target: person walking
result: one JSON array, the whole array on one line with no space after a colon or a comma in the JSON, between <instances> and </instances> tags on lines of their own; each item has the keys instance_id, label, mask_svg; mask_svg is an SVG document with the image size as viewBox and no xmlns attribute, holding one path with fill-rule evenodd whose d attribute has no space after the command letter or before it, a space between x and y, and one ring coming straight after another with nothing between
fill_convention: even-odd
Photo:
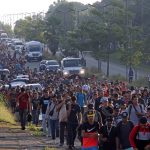
<instances>
[{"instance_id":1,"label":"person walking","mask_svg":"<svg viewBox=\"0 0 150 150\"><path fill-rule=\"evenodd\" d=\"M128 114L127 112L123 112L121 115L122 119L122 121L120 121L117 125L116 129L117 133L117 140L118 138L117 146L117 150L133 150L129 140L130 131L131 132L134 126L134 124L130 121L129 120Z\"/></svg>"},{"instance_id":2,"label":"person walking","mask_svg":"<svg viewBox=\"0 0 150 150\"><path fill-rule=\"evenodd\" d=\"M31 112L30 99L29 95L26 93L24 88L21 88L21 92L19 96L18 97L17 103L19 104L17 104L19 108L20 119L21 125L21 129L24 130L25 130L26 120L27 116L27 112L31 113L29 112Z\"/></svg>"},{"instance_id":3,"label":"person walking","mask_svg":"<svg viewBox=\"0 0 150 150\"><path fill-rule=\"evenodd\" d=\"M67 114L68 112L68 125L67 123L68 127L68 145L69 145L68 149L71 150L74 148L74 143L77 133L77 129L78 125L82 123L82 116L80 107L76 102L76 97L74 96L71 97L71 101L68 105Z\"/></svg>"},{"instance_id":4,"label":"person walking","mask_svg":"<svg viewBox=\"0 0 150 150\"><path fill-rule=\"evenodd\" d=\"M58 105L56 106L59 116L59 129L60 133L59 131L60 142L59 146L61 146L61 148L64 144L64 138L65 132L67 129L67 123L68 119L67 114L67 105L66 107L67 96L68 95L64 94L63 95L58 97Z\"/></svg>"},{"instance_id":5,"label":"person walking","mask_svg":"<svg viewBox=\"0 0 150 150\"><path fill-rule=\"evenodd\" d=\"M150 125L147 121L147 118L145 117L141 117L140 120L139 124L133 128L131 132L129 137L130 143L134 150L149 150L150 148Z\"/></svg>"},{"instance_id":6,"label":"person walking","mask_svg":"<svg viewBox=\"0 0 150 150\"><path fill-rule=\"evenodd\" d=\"M43 96L40 101L40 106L42 113L42 129L41 130L45 133L46 133L46 129L47 125L46 120L46 113L47 107L50 101L50 98L49 93L46 89L45 91L44 89Z\"/></svg>"},{"instance_id":7,"label":"person walking","mask_svg":"<svg viewBox=\"0 0 150 150\"><path fill-rule=\"evenodd\" d=\"M84 93L83 92L82 88L80 88L76 95L77 101L77 105L78 103L81 109L82 115L84 112L84 106L86 103L86 97Z\"/></svg>"},{"instance_id":8,"label":"person walking","mask_svg":"<svg viewBox=\"0 0 150 150\"><path fill-rule=\"evenodd\" d=\"M40 103L39 96L37 92L34 92L33 95L31 102L32 108L32 115L33 125L34 123L37 127L39 120L39 116L40 112L39 107Z\"/></svg>"},{"instance_id":9,"label":"person walking","mask_svg":"<svg viewBox=\"0 0 150 150\"><path fill-rule=\"evenodd\" d=\"M129 115L129 120L130 120L135 124L133 125L137 125L139 122L140 117L144 116L145 112L144 107L143 105L139 103L138 99L139 98L135 95L132 96L132 101L130 105L128 106L127 111Z\"/></svg>"},{"instance_id":10,"label":"person walking","mask_svg":"<svg viewBox=\"0 0 150 150\"><path fill-rule=\"evenodd\" d=\"M52 136L52 140L56 140L54 139L59 136L58 121L58 112L56 106L57 108L57 99L56 95L53 95L51 99L51 102L48 104L46 112L46 118L48 121L48 135L49 137L51 133Z\"/></svg>"},{"instance_id":11,"label":"person walking","mask_svg":"<svg viewBox=\"0 0 150 150\"><path fill-rule=\"evenodd\" d=\"M132 83L133 82L134 72L131 66L129 69L128 77L129 75L129 83Z\"/></svg>"},{"instance_id":12,"label":"person walking","mask_svg":"<svg viewBox=\"0 0 150 150\"><path fill-rule=\"evenodd\" d=\"M87 121L85 122L80 126L82 139L82 150L98 150L99 140L99 135L100 127L98 122L95 122L95 110L89 110L87 113Z\"/></svg>"},{"instance_id":13,"label":"person walking","mask_svg":"<svg viewBox=\"0 0 150 150\"><path fill-rule=\"evenodd\" d=\"M113 118L111 117L107 117L106 120L106 125L105 125L100 128L100 132L101 136L100 139L102 143L102 149L107 150L116 150L117 139L117 135L116 128L117 127L113 126Z\"/></svg>"}]
</instances>

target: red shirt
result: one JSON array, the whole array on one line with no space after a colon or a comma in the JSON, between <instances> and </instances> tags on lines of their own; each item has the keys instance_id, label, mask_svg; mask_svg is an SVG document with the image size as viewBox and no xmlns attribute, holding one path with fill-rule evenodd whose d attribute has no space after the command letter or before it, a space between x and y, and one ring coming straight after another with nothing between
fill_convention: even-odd
<instances>
[{"instance_id":1,"label":"red shirt","mask_svg":"<svg viewBox=\"0 0 150 150\"><path fill-rule=\"evenodd\" d=\"M22 95L22 92L19 96L18 101L19 99L19 108L22 109L27 109L29 105L29 97L27 93L23 93Z\"/></svg>"},{"instance_id":2,"label":"red shirt","mask_svg":"<svg viewBox=\"0 0 150 150\"><path fill-rule=\"evenodd\" d=\"M150 132L149 127L150 129L150 124L148 123L145 127L141 127L140 125L135 126L132 130L129 136L129 140L132 147L135 148L136 148L135 138L139 140L149 141L150 139ZM138 135L137 137L137 133L138 131Z\"/></svg>"}]
</instances>

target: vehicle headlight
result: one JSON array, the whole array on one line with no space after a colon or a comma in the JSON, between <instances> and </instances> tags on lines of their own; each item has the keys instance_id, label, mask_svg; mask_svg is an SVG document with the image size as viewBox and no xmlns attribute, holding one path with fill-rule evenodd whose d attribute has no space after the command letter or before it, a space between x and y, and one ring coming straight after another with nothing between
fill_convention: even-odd
<instances>
[{"instance_id":1,"label":"vehicle headlight","mask_svg":"<svg viewBox=\"0 0 150 150\"><path fill-rule=\"evenodd\" d=\"M30 53L27 55L30 57L33 55Z\"/></svg>"},{"instance_id":2,"label":"vehicle headlight","mask_svg":"<svg viewBox=\"0 0 150 150\"><path fill-rule=\"evenodd\" d=\"M80 72L80 74L85 74L85 70L83 69L81 69Z\"/></svg>"},{"instance_id":3,"label":"vehicle headlight","mask_svg":"<svg viewBox=\"0 0 150 150\"><path fill-rule=\"evenodd\" d=\"M64 75L68 75L70 73L68 71L64 71L63 73Z\"/></svg>"}]
</instances>

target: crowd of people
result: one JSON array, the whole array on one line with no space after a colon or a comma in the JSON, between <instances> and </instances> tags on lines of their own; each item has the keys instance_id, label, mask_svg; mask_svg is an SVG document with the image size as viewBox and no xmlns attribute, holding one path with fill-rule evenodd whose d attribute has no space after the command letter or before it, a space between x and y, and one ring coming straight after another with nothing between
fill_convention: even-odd
<instances>
[{"instance_id":1,"label":"crowd of people","mask_svg":"<svg viewBox=\"0 0 150 150\"><path fill-rule=\"evenodd\" d=\"M10 88L12 87L6 88L4 85L0 90L1 94L7 96L7 99L14 112L19 111L20 117L21 129L25 131L26 127L27 121L31 121L37 127L41 126L41 131L52 140L59 138L60 142L60 147L62 147L66 144L69 150L76 149L75 140L78 140L81 144L81 149L86 150L150 150L150 127L149 123L150 119L150 92L148 87L141 87L139 88L131 86L131 88L127 82L120 81L98 80L94 75L89 78L77 76L64 77L59 74L38 73L37 69L32 70L28 67L26 68L22 65L26 74L28 74L31 81L35 79L45 88L41 91L37 89L32 90L29 88L22 87ZM14 64L12 60L7 59L7 61L4 59L3 63L14 71L10 66ZM39 119L41 115L43 119Z\"/></svg>"}]
</instances>

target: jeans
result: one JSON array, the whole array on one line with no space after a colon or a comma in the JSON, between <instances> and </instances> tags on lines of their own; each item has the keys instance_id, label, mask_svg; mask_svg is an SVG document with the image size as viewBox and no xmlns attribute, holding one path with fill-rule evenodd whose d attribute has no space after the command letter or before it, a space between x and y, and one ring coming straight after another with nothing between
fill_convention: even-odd
<instances>
[{"instance_id":1,"label":"jeans","mask_svg":"<svg viewBox=\"0 0 150 150\"><path fill-rule=\"evenodd\" d=\"M51 136L51 127L50 116L48 118L48 136Z\"/></svg>"},{"instance_id":2,"label":"jeans","mask_svg":"<svg viewBox=\"0 0 150 150\"><path fill-rule=\"evenodd\" d=\"M63 144L64 144L64 139L65 127L67 130L67 122L61 122L59 123L60 129L59 131L61 132L59 132L60 136L60 143Z\"/></svg>"},{"instance_id":3,"label":"jeans","mask_svg":"<svg viewBox=\"0 0 150 150\"><path fill-rule=\"evenodd\" d=\"M81 107L81 113L84 114L84 107Z\"/></svg>"},{"instance_id":4,"label":"jeans","mask_svg":"<svg viewBox=\"0 0 150 150\"><path fill-rule=\"evenodd\" d=\"M43 132L46 132L47 123L46 122L46 114L42 114L42 124Z\"/></svg>"},{"instance_id":5,"label":"jeans","mask_svg":"<svg viewBox=\"0 0 150 150\"><path fill-rule=\"evenodd\" d=\"M32 112L32 114L33 124L38 125L39 119L39 110L37 110L33 109Z\"/></svg>"},{"instance_id":6,"label":"jeans","mask_svg":"<svg viewBox=\"0 0 150 150\"><path fill-rule=\"evenodd\" d=\"M27 109L20 109L19 111L20 117L21 127L24 128L25 128L27 117Z\"/></svg>"},{"instance_id":7,"label":"jeans","mask_svg":"<svg viewBox=\"0 0 150 150\"><path fill-rule=\"evenodd\" d=\"M54 139L59 136L59 131L58 124L58 120L54 120L50 119L50 123L51 129L52 139Z\"/></svg>"},{"instance_id":8,"label":"jeans","mask_svg":"<svg viewBox=\"0 0 150 150\"><path fill-rule=\"evenodd\" d=\"M77 134L77 130L78 124L73 124L69 123L68 126L68 142L69 146L74 146L74 142Z\"/></svg>"}]
</instances>

